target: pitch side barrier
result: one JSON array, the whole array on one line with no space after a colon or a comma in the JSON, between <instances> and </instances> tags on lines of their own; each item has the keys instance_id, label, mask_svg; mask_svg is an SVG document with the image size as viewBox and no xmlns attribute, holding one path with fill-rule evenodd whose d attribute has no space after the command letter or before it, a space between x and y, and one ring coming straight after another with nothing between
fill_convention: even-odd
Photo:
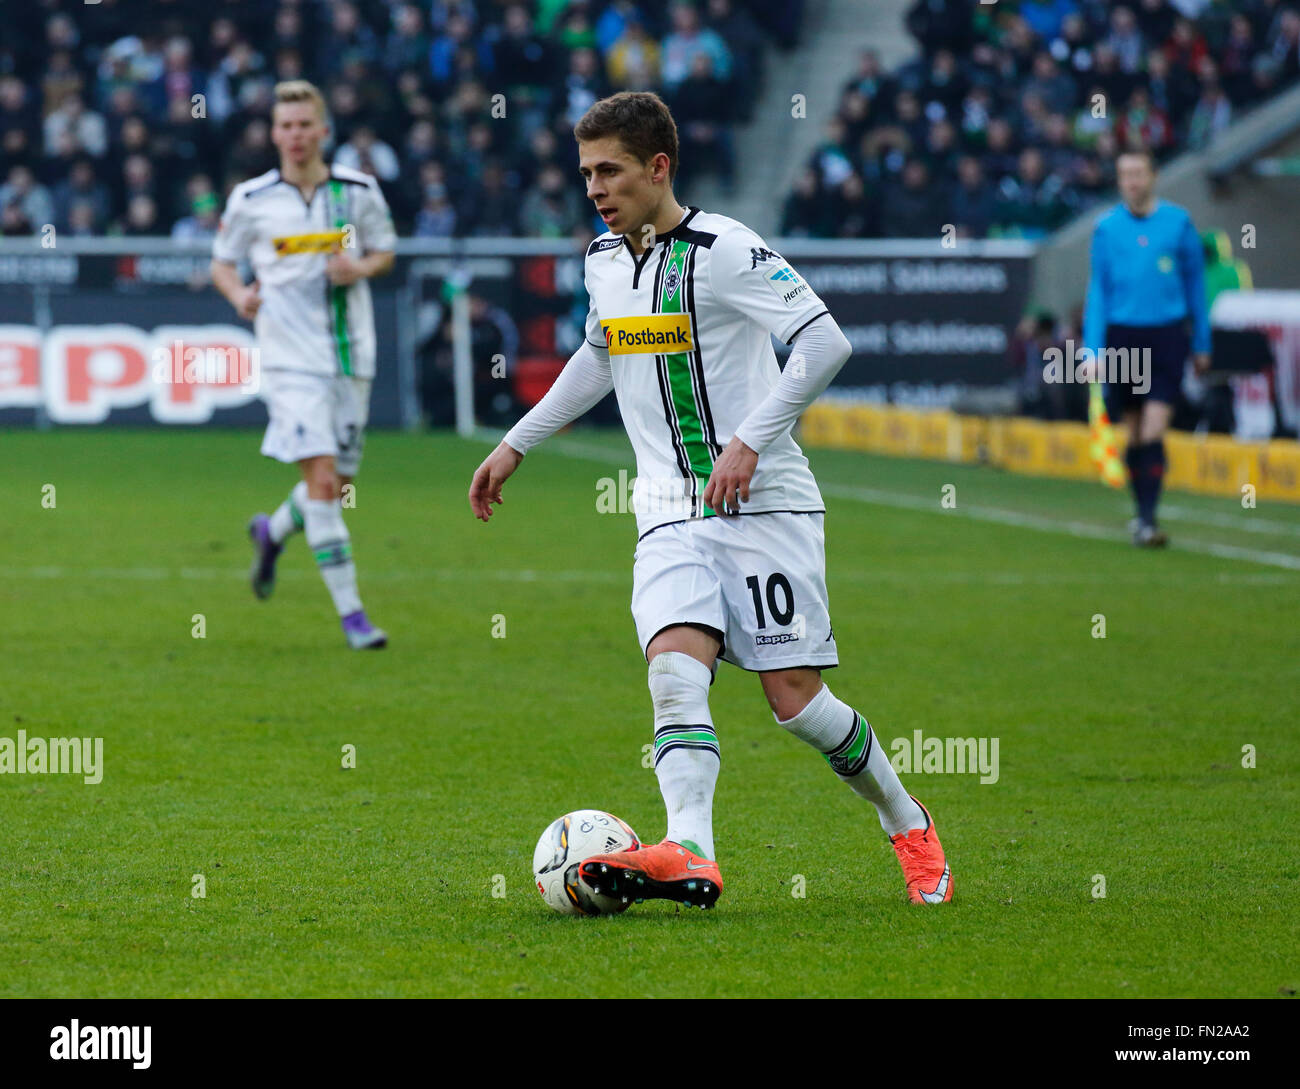
<instances>
[{"instance_id":1,"label":"pitch side barrier","mask_svg":"<svg viewBox=\"0 0 1300 1089\"><path fill-rule=\"evenodd\" d=\"M208 281L209 247L156 238L74 238L53 235L0 240L0 424L261 425L266 417L256 394L259 359L249 324L240 321ZM585 247L573 240L509 239L401 239L395 272L371 284L381 354L371 407L374 427L416 427L454 397L463 426L471 426L494 382L507 384L519 412L535 402L582 339L587 304L582 272ZM829 306L855 349L833 386L838 391L909 405L947 406L970 388L1005 383L1008 340L1027 303L1033 244L1010 241L872 241L777 239L770 244L790 260ZM490 342L496 350L478 359L474 344Z\"/></svg>"}]
</instances>

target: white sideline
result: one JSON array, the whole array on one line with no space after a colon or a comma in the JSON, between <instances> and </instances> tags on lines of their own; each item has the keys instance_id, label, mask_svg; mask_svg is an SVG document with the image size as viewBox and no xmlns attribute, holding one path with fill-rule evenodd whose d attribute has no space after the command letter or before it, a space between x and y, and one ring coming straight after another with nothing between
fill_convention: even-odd
<instances>
[{"instance_id":1,"label":"white sideline","mask_svg":"<svg viewBox=\"0 0 1300 1089\"><path fill-rule=\"evenodd\" d=\"M940 508L936 498L883 490L822 483L818 483L824 495L897 508L921 511L948 517L954 516L1075 537L1128 543L1128 534L1121 529L1112 529L1085 522L1065 521L998 508L966 506L947 510ZM1174 545L1174 551L1182 550L1291 570L1300 571L1300 555L1253 549L1186 538L1180 535ZM627 464L628 456L622 452L602 445L569 438L550 439L545 446L570 456L607 463ZM479 431L474 437L494 444L500 440L500 434Z\"/></svg>"}]
</instances>

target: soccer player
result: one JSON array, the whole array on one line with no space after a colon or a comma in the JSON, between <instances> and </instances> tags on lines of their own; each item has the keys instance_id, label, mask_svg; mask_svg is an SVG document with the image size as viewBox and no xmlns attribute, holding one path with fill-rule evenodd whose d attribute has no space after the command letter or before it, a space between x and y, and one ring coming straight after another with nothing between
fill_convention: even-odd
<instances>
[{"instance_id":1,"label":"soccer player","mask_svg":"<svg viewBox=\"0 0 1300 1089\"><path fill-rule=\"evenodd\" d=\"M1193 329L1190 346L1196 371L1203 374L1210 365L1210 332L1201 240L1188 212L1183 207L1155 199L1155 164L1149 151L1128 151L1117 158L1117 178L1122 202L1097 221L1091 244L1091 271L1084 322L1084 343L1101 365L1104 350L1129 363L1128 375L1096 375L1106 382L1105 395L1109 417L1127 421L1128 439L1125 455L1137 513L1130 525L1133 543L1139 547L1162 547L1168 538L1158 525L1156 511L1167 460L1163 441L1182 380L1190 345L1184 323L1191 316Z\"/></svg>"},{"instance_id":2,"label":"soccer player","mask_svg":"<svg viewBox=\"0 0 1300 1089\"><path fill-rule=\"evenodd\" d=\"M341 497L359 469L375 366L376 340L368 280L392 269L396 234L377 180L365 173L324 163L321 149L329 133L324 100L314 85L297 79L276 85L271 137L280 155L280 167L233 188L213 246L212 281L243 319L254 321L260 365L261 392L270 418L260 452L299 467L301 479L273 515L257 514L248 525L254 553L251 578L254 595L265 600L274 589L276 561L290 536L302 529L337 610L348 646L356 650L385 647L388 636L370 623L362 606ZM245 286L236 264L247 255L256 278Z\"/></svg>"},{"instance_id":3,"label":"soccer player","mask_svg":"<svg viewBox=\"0 0 1300 1089\"><path fill-rule=\"evenodd\" d=\"M720 756L707 696L720 658L757 674L777 723L821 753L837 776L874 805L901 863L908 896L915 903L938 903L952 898L952 876L928 811L905 791L865 717L831 693L820 671L838 664L824 581L823 497L789 429L850 355L850 345L812 288L754 232L731 218L679 205L671 188L678 164L678 137L670 111L653 93L623 92L595 103L574 128L587 195L608 228L586 251L585 280L591 302L584 340L544 398L514 426L474 473L468 496L474 514L485 522L526 452L614 391L638 462L633 498L639 534L634 563L632 612L645 659L654 714L654 762L668 817L666 840L631 853L596 856L581 863L580 875L601 893L712 906L723 889L713 843L712 806ZM777 365L771 333L794 345L784 372Z\"/></svg>"}]
</instances>

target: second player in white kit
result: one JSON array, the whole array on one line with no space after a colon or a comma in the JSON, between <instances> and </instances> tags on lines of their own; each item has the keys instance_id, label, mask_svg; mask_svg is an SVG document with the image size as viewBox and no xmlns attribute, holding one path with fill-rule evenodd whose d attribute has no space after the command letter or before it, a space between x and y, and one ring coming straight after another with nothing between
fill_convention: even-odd
<instances>
[{"instance_id":1,"label":"second player in white kit","mask_svg":"<svg viewBox=\"0 0 1300 1089\"><path fill-rule=\"evenodd\" d=\"M387 635L370 623L360 602L350 538L339 501L360 465L377 351L369 279L391 268L396 239L391 217L376 180L365 173L323 163L320 143L328 133L320 93L309 84L297 81L277 86L272 133L281 157L281 167L233 188L213 248L213 281L242 316L254 320L261 392L270 416L260 452L300 468L302 480L272 515L257 514L248 527L255 553L251 579L256 596L268 598L274 585L276 559L289 536L303 529L340 617L348 645L358 650L385 646ZM256 279L243 286L236 265L247 258Z\"/></svg>"}]
</instances>

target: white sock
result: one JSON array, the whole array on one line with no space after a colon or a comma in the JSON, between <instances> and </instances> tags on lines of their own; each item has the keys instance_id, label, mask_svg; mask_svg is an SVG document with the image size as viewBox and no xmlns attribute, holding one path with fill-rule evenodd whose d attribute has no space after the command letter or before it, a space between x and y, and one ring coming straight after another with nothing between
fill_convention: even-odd
<instances>
[{"instance_id":1,"label":"white sock","mask_svg":"<svg viewBox=\"0 0 1300 1089\"><path fill-rule=\"evenodd\" d=\"M824 684L817 694L797 716L777 723L822 753L833 771L857 794L873 803L877 810L882 828L891 836L915 828L925 828L927 820L921 808L908 794L866 719L833 695Z\"/></svg>"},{"instance_id":2,"label":"white sock","mask_svg":"<svg viewBox=\"0 0 1300 1089\"><path fill-rule=\"evenodd\" d=\"M715 859L712 824L712 802L720 764L719 748L708 706L708 691L713 672L697 660L679 651L658 654L649 665L649 685L655 712L654 756L656 773L667 810L667 839L680 843L705 859Z\"/></svg>"},{"instance_id":3,"label":"white sock","mask_svg":"<svg viewBox=\"0 0 1300 1089\"><path fill-rule=\"evenodd\" d=\"M269 533L272 541L277 544L281 544L294 533L303 528L302 504L308 500L307 484L300 480L286 499L269 518Z\"/></svg>"},{"instance_id":4,"label":"white sock","mask_svg":"<svg viewBox=\"0 0 1300 1089\"><path fill-rule=\"evenodd\" d=\"M362 608L358 592L355 566L352 559L350 537L337 500L318 500L307 498L301 504L306 540L315 558L338 613L342 618Z\"/></svg>"}]
</instances>

